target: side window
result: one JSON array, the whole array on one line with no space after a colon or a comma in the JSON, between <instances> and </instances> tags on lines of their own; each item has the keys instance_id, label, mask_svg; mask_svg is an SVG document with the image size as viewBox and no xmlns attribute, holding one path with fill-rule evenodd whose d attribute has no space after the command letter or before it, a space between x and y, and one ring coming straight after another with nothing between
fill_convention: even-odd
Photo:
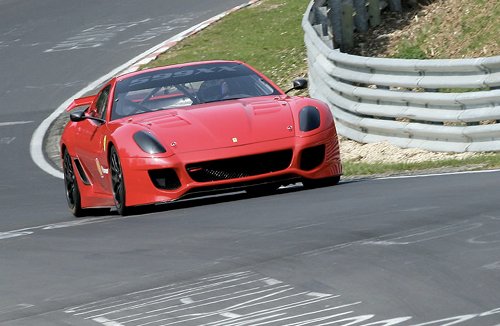
<instances>
[{"instance_id":1,"label":"side window","mask_svg":"<svg viewBox=\"0 0 500 326\"><path fill-rule=\"evenodd\" d=\"M107 106L110 89L110 86L108 86L100 94L96 104L97 116L103 119L105 119L106 115L106 106Z\"/></svg>"}]
</instances>

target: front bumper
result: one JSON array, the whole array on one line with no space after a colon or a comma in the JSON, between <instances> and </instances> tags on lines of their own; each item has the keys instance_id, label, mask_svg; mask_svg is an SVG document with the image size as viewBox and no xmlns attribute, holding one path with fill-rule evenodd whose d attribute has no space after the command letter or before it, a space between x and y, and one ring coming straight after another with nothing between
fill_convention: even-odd
<instances>
[{"instance_id":1,"label":"front bumper","mask_svg":"<svg viewBox=\"0 0 500 326\"><path fill-rule=\"evenodd\" d=\"M337 135L334 128L306 137L293 137L260 143L251 144L218 149L185 153L179 153L166 157L130 158L121 158L121 162L124 173L126 192L126 206L142 205L176 200L191 194L207 191L214 191L237 187L243 188L251 184L274 182L285 184L293 183L305 178L310 179L318 179L341 175L342 171ZM278 171L267 172L255 175L230 177L212 181L211 180L195 181L186 168L200 162L218 161L267 153L280 152L278 151L291 150L291 157L290 164ZM150 171L156 171L166 169L174 171L178 181L174 180L166 189L162 189L151 178ZM308 149L324 147L323 156L318 160L304 157L315 151ZM316 160L317 163L308 162Z\"/></svg>"}]
</instances>

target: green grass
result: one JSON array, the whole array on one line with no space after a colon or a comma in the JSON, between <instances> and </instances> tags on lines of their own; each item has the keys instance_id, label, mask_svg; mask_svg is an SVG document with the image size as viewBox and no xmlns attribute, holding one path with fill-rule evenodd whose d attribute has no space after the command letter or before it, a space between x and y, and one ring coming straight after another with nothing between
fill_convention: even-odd
<instances>
[{"instance_id":1,"label":"green grass","mask_svg":"<svg viewBox=\"0 0 500 326\"><path fill-rule=\"evenodd\" d=\"M259 4L243 9L228 16L199 33L184 40L154 61L150 63L148 67L159 66L184 62L216 59L239 60L246 62L255 67L277 83L281 88L287 88L292 80L297 77L303 76L307 73L306 52L301 25L301 21L309 1L305 0L262 0ZM422 163L374 164L343 161L344 171L345 176L401 173L420 170L444 168L482 169L500 167L500 154L487 154L461 160L450 160L430 161ZM419 44L410 45L406 48L401 50L404 57L423 57L426 53L420 49ZM423 42L423 36L418 38L419 42Z\"/></svg>"},{"instance_id":2,"label":"green grass","mask_svg":"<svg viewBox=\"0 0 500 326\"><path fill-rule=\"evenodd\" d=\"M226 17L221 21L213 25L194 36L184 40L175 47L148 66L156 66L186 62L217 59L230 60L240 60L246 62L255 67L278 84L282 88L288 87L294 78L303 76L307 72L306 57L306 51L303 39L303 31L301 27L301 20L308 4L306 0L263 0L259 4L236 12Z\"/></svg>"},{"instance_id":3,"label":"green grass","mask_svg":"<svg viewBox=\"0 0 500 326\"><path fill-rule=\"evenodd\" d=\"M374 164L364 163L357 163L346 161L343 162L343 170L345 176L369 175L380 174L394 174L409 173L417 171L440 169L448 169L452 170L456 169L465 170L474 170L491 169L500 167L500 154L484 154L464 159L452 159L431 161L427 161L419 163L378 163Z\"/></svg>"},{"instance_id":4,"label":"green grass","mask_svg":"<svg viewBox=\"0 0 500 326\"><path fill-rule=\"evenodd\" d=\"M452 4L452 9L435 17L421 28L415 36L408 38L402 38L396 46L396 52L392 57L407 59L424 59L429 58L433 52L432 58L439 58L443 59L450 58L475 57L497 55L500 44L500 24L498 18L500 14L500 2L483 0L455 0Z\"/></svg>"},{"instance_id":5,"label":"green grass","mask_svg":"<svg viewBox=\"0 0 500 326\"><path fill-rule=\"evenodd\" d=\"M400 44L397 47L396 53L392 56L395 58L406 59L428 59L427 55L424 50L422 50L423 45L425 38L422 33L422 36L417 38L415 41L406 40L402 40Z\"/></svg>"}]
</instances>

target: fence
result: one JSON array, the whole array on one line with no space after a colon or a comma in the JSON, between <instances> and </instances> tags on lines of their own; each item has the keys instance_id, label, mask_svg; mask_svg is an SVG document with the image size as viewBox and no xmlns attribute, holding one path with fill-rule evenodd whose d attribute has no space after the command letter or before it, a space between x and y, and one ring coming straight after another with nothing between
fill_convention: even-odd
<instances>
[{"instance_id":1,"label":"fence","mask_svg":"<svg viewBox=\"0 0 500 326\"><path fill-rule=\"evenodd\" d=\"M365 57L350 55L332 48L328 28L327 17L317 13L322 11L326 1L316 1L310 3L303 19L302 26L304 30L309 67L310 91L312 96L321 99L329 104L335 117L339 134L363 143L386 141L403 148L412 147L436 151L462 152L469 151L500 151L500 89L495 89L500 87L500 56L487 58L436 60L409 60Z\"/></svg>"}]
</instances>

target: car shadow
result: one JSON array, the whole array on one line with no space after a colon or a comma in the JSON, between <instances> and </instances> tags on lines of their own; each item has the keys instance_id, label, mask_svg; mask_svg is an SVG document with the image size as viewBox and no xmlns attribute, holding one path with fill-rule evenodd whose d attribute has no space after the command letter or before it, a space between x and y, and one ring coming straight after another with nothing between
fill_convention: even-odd
<instances>
[{"instance_id":1,"label":"car shadow","mask_svg":"<svg viewBox=\"0 0 500 326\"><path fill-rule=\"evenodd\" d=\"M281 188L272 193L262 192L264 193L248 193L243 190L219 194L215 194L185 199L181 199L173 202L160 203L151 205L147 205L135 207L128 216L138 216L175 210L217 204L245 200L262 197L278 196L284 194L313 190L309 188L305 188L300 182L296 184ZM112 210L111 215L118 215L117 210ZM338 187L345 182L340 182L339 184L332 187ZM313 189L328 188L327 187L318 187ZM351 180L346 183L352 182Z\"/></svg>"}]
</instances>

